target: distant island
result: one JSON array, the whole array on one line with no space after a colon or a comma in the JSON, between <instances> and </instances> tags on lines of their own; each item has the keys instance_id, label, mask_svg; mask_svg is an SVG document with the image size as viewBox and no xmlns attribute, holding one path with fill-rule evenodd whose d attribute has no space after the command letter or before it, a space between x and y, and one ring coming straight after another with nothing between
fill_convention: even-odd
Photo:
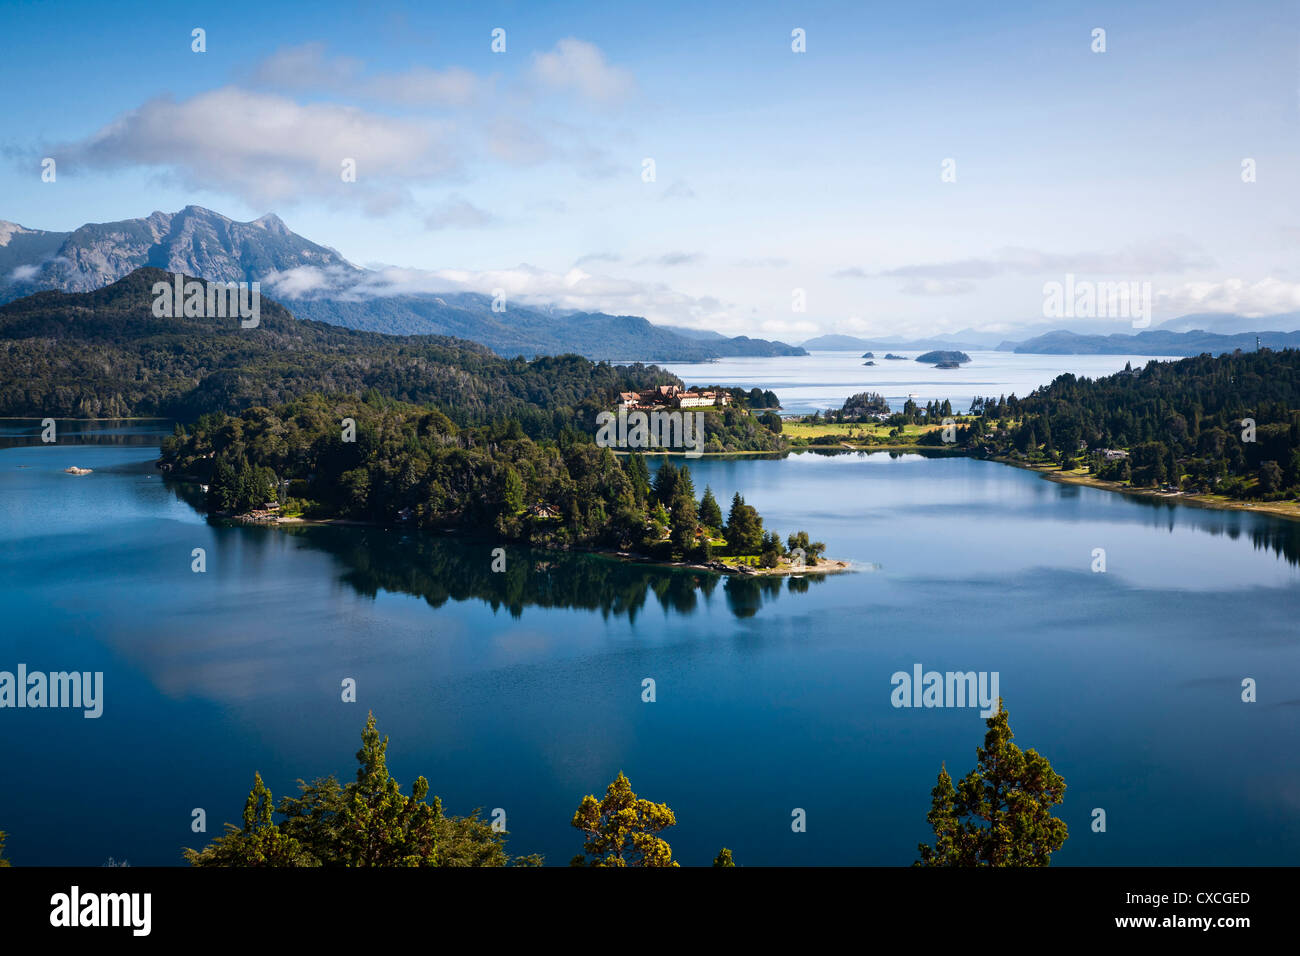
<instances>
[{"instance_id":1,"label":"distant island","mask_svg":"<svg viewBox=\"0 0 1300 956\"><path fill-rule=\"evenodd\" d=\"M971 362L970 356L960 351L951 351L935 350L923 354L917 357L915 361L923 363L938 363L937 367L946 368L957 368L962 363Z\"/></svg>"},{"instance_id":2,"label":"distant island","mask_svg":"<svg viewBox=\"0 0 1300 956\"><path fill-rule=\"evenodd\" d=\"M873 361L870 361L870 360L863 363L864 366L874 366L877 364Z\"/></svg>"},{"instance_id":3,"label":"distant island","mask_svg":"<svg viewBox=\"0 0 1300 956\"><path fill-rule=\"evenodd\" d=\"M892 353L888 353L883 357L888 360L906 360L906 356L898 355Z\"/></svg>"},{"instance_id":4,"label":"distant island","mask_svg":"<svg viewBox=\"0 0 1300 956\"><path fill-rule=\"evenodd\" d=\"M866 351L861 357L865 359L874 359L875 357L873 351Z\"/></svg>"}]
</instances>

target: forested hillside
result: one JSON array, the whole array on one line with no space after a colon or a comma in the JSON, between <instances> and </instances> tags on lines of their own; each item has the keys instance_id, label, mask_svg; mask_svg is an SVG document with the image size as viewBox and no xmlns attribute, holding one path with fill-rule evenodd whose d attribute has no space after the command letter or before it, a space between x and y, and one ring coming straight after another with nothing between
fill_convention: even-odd
<instances>
[{"instance_id":1,"label":"forested hillside","mask_svg":"<svg viewBox=\"0 0 1300 956\"><path fill-rule=\"evenodd\" d=\"M572 355L527 361L505 359L470 341L434 336L389 336L296 319L277 302L262 296L260 324L245 330L235 318L156 318L152 312L154 282L171 282L171 274L145 267L104 288L86 293L43 292L0 307L0 415L28 417L105 417L160 416L191 420L206 412L237 413L250 406L280 404L310 392L359 394L367 390L405 401L434 405L458 424L467 424L511 417L536 437L556 434L563 425L591 419L620 392L681 381L654 366L613 366Z\"/></svg>"},{"instance_id":2,"label":"forested hillside","mask_svg":"<svg viewBox=\"0 0 1300 956\"><path fill-rule=\"evenodd\" d=\"M958 440L971 447L1035 461L1054 459L1072 467L1080 457L1096 477L1144 486L1166 485L1189 491L1212 492L1238 498L1282 499L1300 496L1300 351L1287 349L1189 358L1172 362L1156 362L1094 380L1067 374L1024 398L976 399L971 411L983 416L974 426L958 429Z\"/></svg>"}]
</instances>

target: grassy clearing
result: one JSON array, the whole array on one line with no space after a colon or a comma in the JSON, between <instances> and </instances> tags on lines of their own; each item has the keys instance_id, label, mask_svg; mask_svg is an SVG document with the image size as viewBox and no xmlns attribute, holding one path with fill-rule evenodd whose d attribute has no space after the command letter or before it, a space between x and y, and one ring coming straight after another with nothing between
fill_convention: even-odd
<instances>
[{"instance_id":1,"label":"grassy clearing","mask_svg":"<svg viewBox=\"0 0 1300 956\"><path fill-rule=\"evenodd\" d=\"M891 427L883 424L835 423L825 423L813 424L783 422L782 434L787 437L809 439L826 435L832 435L850 442L856 438L869 439L886 439L890 437ZM940 425L909 425L903 427L901 439L914 439L925 433L939 429Z\"/></svg>"}]
</instances>

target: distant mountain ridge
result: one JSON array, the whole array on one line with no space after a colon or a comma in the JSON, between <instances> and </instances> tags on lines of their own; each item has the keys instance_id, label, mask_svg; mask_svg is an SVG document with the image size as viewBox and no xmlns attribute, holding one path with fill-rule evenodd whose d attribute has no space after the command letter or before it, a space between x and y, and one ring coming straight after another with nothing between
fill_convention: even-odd
<instances>
[{"instance_id":1,"label":"distant mountain ridge","mask_svg":"<svg viewBox=\"0 0 1300 956\"><path fill-rule=\"evenodd\" d=\"M840 334L828 334L813 338L801 343L804 348L812 350L847 351L873 350L880 351L896 350L903 351L956 350L970 350L974 351L989 350L992 346L987 342L960 341L944 336L913 340L905 340L881 338L864 338Z\"/></svg>"},{"instance_id":2,"label":"distant mountain ridge","mask_svg":"<svg viewBox=\"0 0 1300 956\"><path fill-rule=\"evenodd\" d=\"M744 335L729 337L712 330L698 330L672 325L658 325L657 327L671 332L682 337L706 343L711 347L718 350L721 356L732 357L746 356L751 357L790 356L803 356L809 354L805 348L780 341L752 338Z\"/></svg>"},{"instance_id":3,"label":"distant mountain ridge","mask_svg":"<svg viewBox=\"0 0 1300 956\"><path fill-rule=\"evenodd\" d=\"M292 232L277 215L271 214L243 223L192 204L176 213L155 212L141 219L86 224L70 232L43 231L0 220L0 304L41 291L88 292L100 289L146 266L214 281L263 282L263 293L273 293L299 316L359 330L403 335L422 334L444 335L480 342L503 356L576 354L610 360L704 361L731 355L806 355L799 347L744 337L693 338L636 316L615 316L597 312L563 312L511 303L506 314L493 311L490 297L471 292L359 296L349 289L375 273L353 265L337 252ZM268 280L307 267L329 275L337 291L297 295L287 282L268 284Z\"/></svg>"},{"instance_id":4,"label":"distant mountain ridge","mask_svg":"<svg viewBox=\"0 0 1300 956\"><path fill-rule=\"evenodd\" d=\"M405 402L432 403L460 424L511 414L539 435L553 427L556 408L585 406L592 413L622 391L682 382L653 366L596 364L576 355L541 358L529 363L501 357L479 343L439 336L391 336L300 319L268 295L260 298L259 324L246 329L237 318L154 315L154 284L171 282L172 273L144 266L107 287L83 293L41 292L0 306L0 415L19 417L123 417L148 414L189 420L206 412L223 411L233 415L254 405L272 406L311 393L360 395L371 389Z\"/></svg>"},{"instance_id":5,"label":"distant mountain ridge","mask_svg":"<svg viewBox=\"0 0 1300 956\"><path fill-rule=\"evenodd\" d=\"M1042 354L1121 354L1163 356L1192 356L1208 353L1216 355L1237 351L1254 351L1258 345L1269 349L1300 348L1300 331L1245 333L1222 335L1202 331L1178 332L1151 330L1132 335L1114 334L1106 336L1080 335L1065 331L1052 332L1015 345L1015 353Z\"/></svg>"}]
</instances>

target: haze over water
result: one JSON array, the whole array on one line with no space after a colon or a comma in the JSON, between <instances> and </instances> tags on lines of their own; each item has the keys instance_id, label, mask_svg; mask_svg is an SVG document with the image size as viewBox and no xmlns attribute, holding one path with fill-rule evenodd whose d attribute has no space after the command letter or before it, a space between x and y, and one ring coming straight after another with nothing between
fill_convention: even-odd
<instances>
[{"instance_id":1,"label":"haze over water","mask_svg":"<svg viewBox=\"0 0 1300 956\"><path fill-rule=\"evenodd\" d=\"M957 369L939 369L913 360L924 352L913 350L893 352L907 357L905 361L883 359L888 350L875 350L875 367L866 367L859 351L817 351L801 356L727 358L705 363L658 363L692 386L759 387L777 392L784 412L791 414L811 414L814 410L839 409L850 395L867 390L883 394L893 410L900 410L911 393L922 406L932 400L950 399L955 412L965 413L973 396L1017 395L1022 398L1034 389L1047 384L1065 372L1095 379L1122 370L1129 361L1136 369L1153 360L1169 360L1147 356L1099 355L1041 355L996 351L966 351L972 360Z\"/></svg>"}]
</instances>

